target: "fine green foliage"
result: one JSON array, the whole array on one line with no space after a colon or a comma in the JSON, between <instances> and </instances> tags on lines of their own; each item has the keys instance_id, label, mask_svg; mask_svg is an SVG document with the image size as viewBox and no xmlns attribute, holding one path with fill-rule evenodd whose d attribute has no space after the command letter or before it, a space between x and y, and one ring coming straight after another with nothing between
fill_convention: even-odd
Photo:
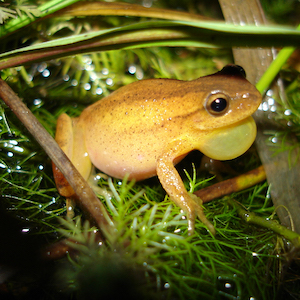
<instances>
[{"instance_id":1,"label":"fine green foliage","mask_svg":"<svg viewBox=\"0 0 300 300\"><path fill-rule=\"evenodd\" d=\"M255 227L246 228L245 224L240 221L226 203L222 201L211 203L206 210L215 212L207 215L214 218L217 229L216 239L212 237L205 229L201 223L197 222L196 235L191 237L186 236L187 221L182 213L166 197L163 202L157 202L157 196L142 190L138 191L124 180L121 184L113 184L109 178L108 185L115 198L107 199L113 218L117 225L117 232L104 243L96 243L95 229L89 227L88 223L81 224L80 219L76 218L75 222L60 220L66 229L60 230L69 240L68 245L80 254L75 259L71 259L72 264L60 276L66 292L75 292L81 296L84 275L91 267L93 276L97 277L101 281L110 275L111 268L119 275L126 271L132 276L130 284L122 293L129 291L133 288L141 294L143 299L158 299L162 297L184 299L220 299L224 297L233 298L258 298L263 295L267 300L272 294L271 281L276 279L276 275L281 259L274 251L276 242L272 233L263 230L258 233ZM98 286L88 285L89 291L88 295L93 298L99 293ZM268 214L269 200L265 199L264 209L259 208L260 213ZM261 189L251 189L249 198L255 198ZM113 281L109 283L112 290L117 282ZM102 188L106 186L107 182L102 179ZM267 271L270 277L268 279L263 276ZM106 265L107 261L118 262ZM243 269L247 269L247 274L243 273ZM134 277L140 275L139 281Z\"/></svg>"},{"instance_id":2,"label":"fine green foliage","mask_svg":"<svg viewBox=\"0 0 300 300\"><path fill-rule=\"evenodd\" d=\"M186 216L169 200L156 178L139 183L129 183L125 180L113 180L101 174L97 184L111 193L111 197L99 196L116 223L117 232L105 240L99 236L99 230L89 224L81 210L77 206L75 220L65 220L65 199L58 194L53 178L50 160L7 107L1 101L0 112L0 193L1 207L33 229L31 234L39 234L49 243L66 238L70 251L67 257L55 263L56 271L50 277L56 277L41 294L46 299L51 299L47 292L51 289L55 299L63 295L67 298L91 299L100 293L118 299L119 294L115 292L123 281L121 293L131 295L133 299L248 299L275 299L283 282L282 267L288 261L288 242L267 229L247 224L241 220L224 198L204 205L206 217L216 226L217 233L215 237L210 234L200 221L196 222L195 234L188 237ZM189 80L217 71L221 66L231 62L231 49L209 48L198 48L209 43L183 39L178 42L160 41L142 42L119 49L125 45L113 46L119 50L87 53L70 56L59 55L50 61L27 60L28 64L16 63L20 67L1 69L1 77L9 83L48 131L54 136L56 120L61 113L66 112L72 117L78 116L83 109L119 87L140 79L161 77ZM5 31L1 31L1 62L8 58L14 63L16 52L19 58L33 50L49 46L63 45L81 38L88 46L91 38L113 32L115 39L120 39L125 29L139 29L150 24L176 26L195 29L198 25L180 21L150 21L144 18L104 17L72 17L42 19L35 23L34 18L46 15L49 7L52 12L77 1L39 1L27 1L30 10L13 19L18 14L16 6L4 6L0 3L1 20L6 24ZM277 112L278 119L292 125L286 131L292 130L300 137L299 72L286 65L282 69L287 86L288 99ZM251 211L264 218L273 217L274 210L269 196L267 182L230 196ZM217 180L212 175L199 169L201 156L191 155L178 166L187 188L191 192L206 186ZM242 157L228 163L234 172L245 172L261 164L254 148ZM271 27L275 36L281 31L290 34L291 41L300 34L293 29ZM226 42L229 46L237 39L235 30L229 26L226 33ZM154 47L143 49L147 46L181 46L176 48ZM167 1L161 1L158 5L168 7ZM235 176L225 173L224 178ZM38 289L33 283L31 289ZM12 283L10 288L16 292ZM242 30L254 30L247 27ZM196 5L190 1L190 6Z\"/></svg>"}]
</instances>

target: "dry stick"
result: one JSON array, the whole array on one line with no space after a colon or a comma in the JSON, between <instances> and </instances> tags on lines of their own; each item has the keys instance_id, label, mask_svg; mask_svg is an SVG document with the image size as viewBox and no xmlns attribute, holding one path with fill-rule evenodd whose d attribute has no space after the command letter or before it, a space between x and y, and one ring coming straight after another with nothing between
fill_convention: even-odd
<instances>
[{"instance_id":1,"label":"dry stick","mask_svg":"<svg viewBox=\"0 0 300 300\"><path fill-rule=\"evenodd\" d=\"M27 107L7 84L7 83L0 78L0 96L6 104L15 114L45 151L53 162L61 171L75 192L78 197L80 204L84 211L90 214L91 218L98 226L105 235L107 237L113 234L114 228L115 230L114 224L105 208L87 183L52 137L43 127L32 113Z\"/></svg>"}]
</instances>

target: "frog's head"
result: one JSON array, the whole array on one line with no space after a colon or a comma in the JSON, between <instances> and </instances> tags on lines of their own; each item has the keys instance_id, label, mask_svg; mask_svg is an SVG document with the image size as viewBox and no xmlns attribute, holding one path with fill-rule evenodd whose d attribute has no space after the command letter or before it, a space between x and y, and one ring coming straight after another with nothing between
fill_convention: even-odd
<instances>
[{"instance_id":1,"label":"frog's head","mask_svg":"<svg viewBox=\"0 0 300 300\"><path fill-rule=\"evenodd\" d=\"M206 97L205 104L206 115L209 120L209 128L206 123L203 129L206 131L200 151L209 157L220 160L226 160L235 158L247 151L254 141L256 136L256 124L251 116L257 109L261 101L261 95L254 85L247 81L245 72L242 67L234 65L228 65L215 74L203 77L214 83Z\"/></svg>"}]
</instances>

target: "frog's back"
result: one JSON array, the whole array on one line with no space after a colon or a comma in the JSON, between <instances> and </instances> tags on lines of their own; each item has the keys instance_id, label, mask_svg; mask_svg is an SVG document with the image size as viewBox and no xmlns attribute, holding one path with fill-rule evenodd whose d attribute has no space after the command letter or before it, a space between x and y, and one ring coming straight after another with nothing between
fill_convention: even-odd
<instances>
[{"instance_id":1,"label":"frog's back","mask_svg":"<svg viewBox=\"0 0 300 300\"><path fill-rule=\"evenodd\" d=\"M140 81L121 88L107 97L85 109L79 119L80 127L85 129L85 144L93 164L103 171L112 176L122 178L126 173L130 173L137 180L147 178L156 174L156 165L158 157L163 154L169 144L175 140L188 142L193 144L194 149L199 149L204 135L217 129L228 126L248 117L256 110L261 98L259 92L240 74L233 74L220 71L213 75L207 76L191 81L181 81L169 79L153 79ZM214 109L210 105L217 99L226 100L226 107L219 112L216 104L217 113L210 113Z\"/></svg>"},{"instance_id":2,"label":"frog's back","mask_svg":"<svg viewBox=\"0 0 300 300\"><path fill-rule=\"evenodd\" d=\"M193 104L183 99L188 97L192 89L187 86L193 82L186 82L169 79L151 79L137 82L119 89L113 93L84 110L79 119L86 125L86 143L89 155L94 165L103 171L115 177L123 177L126 172L133 174L131 178L142 179L156 175L156 162L157 158L162 152L164 148L168 143L186 130L182 125L185 120L185 116L197 109ZM199 107L203 107L203 105L199 100Z\"/></svg>"}]
</instances>

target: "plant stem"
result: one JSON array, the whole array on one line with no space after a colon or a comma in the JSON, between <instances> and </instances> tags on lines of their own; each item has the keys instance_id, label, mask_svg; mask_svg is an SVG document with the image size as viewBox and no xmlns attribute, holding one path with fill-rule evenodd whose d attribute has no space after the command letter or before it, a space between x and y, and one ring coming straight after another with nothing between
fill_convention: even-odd
<instances>
[{"instance_id":1,"label":"plant stem","mask_svg":"<svg viewBox=\"0 0 300 300\"><path fill-rule=\"evenodd\" d=\"M291 242L297 249L300 249L300 235L293 231L281 225L276 221L262 218L262 217L257 216L254 212L250 212L242 207L243 206L236 201L228 198L227 197L227 202L228 204L236 209L239 216L241 218L246 222L252 224L269 229L275 232L276 233L281 235Z\"/></svg>"},{"instance_id":2,"label":"plant stem","mask_svg":"<svg viewBox=\"0 0 300 300\"><path fill-rule=\"evenodd\" d=\"M261 92L259 93L264 94L275 78L278 74L282 67L290 56L295 51L296 47L284 47L278 54L275 60L273 60L273 61L265 72L260 79L256 85L256 88ZM297 30L300 30L300 24L297 28Z\"/></svg>"}]
</instances>

